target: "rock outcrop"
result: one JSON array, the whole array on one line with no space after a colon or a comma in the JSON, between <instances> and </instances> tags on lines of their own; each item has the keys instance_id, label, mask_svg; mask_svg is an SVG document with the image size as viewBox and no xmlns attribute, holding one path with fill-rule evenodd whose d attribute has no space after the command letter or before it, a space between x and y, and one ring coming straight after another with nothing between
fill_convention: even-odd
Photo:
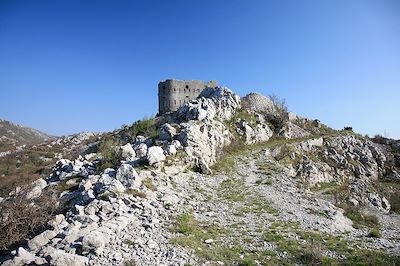
<instances>
[{"instance_id":1,"label":"rock outcrop","mask_svg":"<svg viewBox=\"0 0 400 266\"><path fill-rule=\"evenodd\" d=\"M346 214L344 208L309 190L328 183L338 187L348 183L348 194L344 200L349 203L371 209L381 215L388 215L391 208L389 198L373 187L384 175L397 173L398 169L393 167L388 170L388 161L394 161L394 155L382 144L377 144L357 135L330 130L307 119L285 112L285 119L281 119L282 112L270 98L254 93L248 95L242 99L226 87L206 88L198 98L186 103L159 125L159 134L131 136L127 133L115 149L121 150L121 156L108 169L98 168L106 158L100 154L87 152L70 160L60 158L55 164L49 177L34 181L25 197L30 200L40 197L44 191L64 190L59 195L58 202L66 211L53 217L45 231L29 239L26 245L13 251L11 260L4 261L3 265L47 264L54 265L117 265L138 260L144 265L183 265L187 263L200 264L204 262L195 259L193 254L182 247L171 247L171 239L182 232L171 230L172 220L178 215L194 210L196 218L211 224L220 223L224 226L235 225L249 225L248 229L261 228L245 236L256 237L244 245L252 251L281 252L276 243L256 246L255 242L266 238L265 232L275 232L271 223L284 224L293 220L298 223L282 229L283 233L296 227L296 231L276 239L299 241L300 230L309 230L332 234L346 233L349 239L360 239L360 235L365 236L365 230L360 233ZM251 153L237 159L229 174L222 172L214 176L212 165L216 163L226 147L234 141L246 145L267 143L248 147L255 147ZM207 238L201 240L202 245L211 246L237 239L217 239ZM400 249L389 236L384 235L386 244L396 251ZM391 233L386 222L384 234L394 234L400 232L396 225ZM91 134L71 139L88 139L96 136ZM279 258L288 259L288 254L279 252ZM374 245L385 245L374 239ZM336 258L342 256L331 252ZM190 171L194 167L199 171Z\"/></svg>"}]
</instances>

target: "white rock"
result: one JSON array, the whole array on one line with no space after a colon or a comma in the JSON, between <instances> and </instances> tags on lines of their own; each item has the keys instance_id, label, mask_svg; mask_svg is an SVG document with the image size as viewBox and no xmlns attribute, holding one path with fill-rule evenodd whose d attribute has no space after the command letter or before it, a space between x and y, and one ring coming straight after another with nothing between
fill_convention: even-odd
<instances>
[{"instance_id":1,"label":"white rock","mask_svg":"<svg viewBox=\"0 0 400 266\"><path fill-rule=\"evenodd\" d=\"M108 237L104 234L100 232L96 231L93 231L83 237L82 243L82 247L84 251L88 252L94 250L99 250L103 248L108 241Z\"/></svg>"},{"instance_id":2,"label":"white rock","mask_svg":"<svg viewBox=\"0 0 400 266\"><path fill-rule=\"evenodd\" d=\"M50 264L56 266L67 266L65 265L72 266L81 266L88 265L89 259L85 257L73 254L66 253L65 251L61 250L56 250L48 256L50 256Z\"/></svg>"},{"instance_id":3,"label":"white rock","mask_svg":"<svg viewBox=\"0 0 400 266\"><path fill-rule=\"evenodd\" d=\"M171 141L177 133L177 131L174 127L167 123L166 123L162 125L160 129L159 138L161 140Z\"/></svg>"},{"instance_id":4,"label":"white rock","mask_svg":"<svg viewBox=\"0 0 400 266\"><path fill-rule=\"evenodd\" d=\"M136 143L141 143L146 141L146 137L142 136L143 135L138 135L137 137L136 135L135 142Z\"/></svg>"},{"instance_id":5,"label":"white rock","mask_svg":"<svg viewBox=\"0 0 400 266\"><path fill-rule=\"evenodd\" d=\"M207 120L211 120L217 117L223 120L228 120L232 118L234 114L236 109L240 108L240 104L241 100L240 97L227 88L225 87L218 87L216 88L208 88L204 89L196 100L191 101L180 107L176 113L177 121L186 121L195 120L200 121Z\"/></svg>"},{"instance_id":6,"label":"white rock","mask_svg":"<svg viewBox=\"0 0 400 266\"><path fill-rule=\"evenodd\" d=\"M107 168L103 171L103 175L108 175L110 177L115 177L116 173L115 169L111 168Z\"/></svg>"},{"instance_id":7,"label":"white rock","mask_svg":"<svg viewBox=\"0 0 400 266\"><path fill-rule=\"evenodd\" d=\"M111 184L109 188L110 191L117 193L121 193L125 192L125 186L118 180L112 180Z\"/></svg>"},{"instance_id":8,"label":"white rock","mask_svg":"<svg viewBox=\"0 0 400 266\"><path fill-rule=\"evenodd\" d=\"M209 166L207 164L204 160L203 158L200 158L197 163L197 166L201 173L209 175L212 175L213 173Z\"/></svg>"},{"instance_id":9,"label":"white rock","mask_svg":"<svg viewBox=\"0 0 400 266\"><path fill-rule=\"evenodd\" d=\"M155 250L153 249L158 249L159 245L158 247L157 241L156 243L154 240L150 239L147 241L147 245L149 248Z\"/></svg>"},{"instance_id":10,"label":"white rock","mask_svg":"<svg viewBox=\"0 0 400 266\"><path fill-rule=\"evenodd\" d=\"M129 143L121 147L122 153L122 157L126 160L132 160L136 157L136 153L131 144Z\"/></svg>"},{"instance_id":11,"label":"white rock","mask_svg":"<svg viewBox=\"0 0 400 266\"><path fill-rule=\"evenodd\" d=\"M145 157L147 154L148 148L146 144L144 143L140 143L136 145L135 144L134 149L136 153L136 156L139 158Z\"/></svg>"},{"instance_id":12,"label":"white rock","mask_svg":"<svg viewBox=\"0 0 400 266\"><path fill-rule=\"evenodd\" d=\"M177 152L177 150L175 146L171 144L167 144L165 147L165 150L168 155L175 155Z\"/></svg>"},{"instance_id":13,"label":"white rock","mask_svg":"<svg viewBox=\"0 0 400 266\"><path fill-rule=\"evenodd\" d=\"M238 128L237 127L238 134L244 136L246 140L246 144L254 144L260 142L264 142L268 140L272 137L273 133L273 131L265 124L258 124L253 128L249 125L247 121L240 119L236 124Z\"/></svg>"},{"instance_id":14,"label":"white rock","mask_svg":"<svg viewBox=\"0 0 400 266\"><path fill-rule=\"evenodd\" d=\"M165 158L164 152L162 148L157 146L153 146L148 149L147 158L149 165L153 165L159 163L163 161L165 161L166 157Z\"/></svg>"},{"instance_id":15,"label":"white rock","mask_svg":"<svg viewBox=\"0 0 400 266\"><path fill-rule=\"evenodd\" d=\"M29 264L34 261L35 261L35 255L32 254L25 250L24 248L20 247L19 247L17 252L17 256L14 260L15 265L16 264L25 265Z\"/></svg>"},{"instance_id":16,"label":"white rock","mask_svg":"<svg viewBox=\"0 0 400 266\"><path fill-rule=\"evenodd\" d=\"M33 188L26 194L26 199L33 199L37 198L42 194L42 190L47 186L47 182L44 179L40 178L32 183Z\"/></svg>"},{"instance_id":17,"label":"white rock","mask_svg":"<svg viewBox=\"0 0 400 266\"><path fill-rule=\"evenodd\" d=\"M98 154L96 153L92 153L84 155L84 159L88 161L90 161L95 158L97 158Z\"/></svg>"},{"instance_id":18,"label":"white rock","mask_svg":"<svg viewBox=\"0 0 400 266\"><path fill-rule=\"evenodd\" d=\"M171 145L174 145L177 150L183 149L182 148L182 146L179 140L173 140L171 143Z\"/></svg>"},{"instance_id":19,"label":"white rock","mask_svg":"<svg viewBox=\"0 0 400 266\"><path fill-rule=\"evenodd\" d=\"M331 206L324 209L324 213L331 219L330 227L335 230L339 232L346 232L353 231L354 229L352 225L353 225L353 223L350 219L343 215L343 210L339 209L336 209L332 204Z\"/></svg>"},{"instance_id":20,"label":"white rock","mask_svg":"<svg viewBox=\"0 0 400 266\"><path fill-rule=\"evenodd\" d=\"M52 220L48 222L49 225L55 228L57 227L65 221L65 216L63 214L59 214L55 216Z\"/></svg>"},{"instance_id":21,"label":"white rock","mask_svg":"<svg viewBox=\"0 0 400 266\"><path fill-rule=\"evenodd\" d=\"M203 241L205 242L203 243L210 244L211 244L215 241L212 239L207 239Z\"/></svg>"},{"instance_id":22,"label":"white rock","mask_svg":"<svg viewBox=\"0 0 400 266\"><path fill-rule=\"evenodd\" d=\"M38 250L42 247L46 245L49 241L57 235L57 233L53 231L49 230L46 231L38 235L32 239L28 241L28 246L30 250L34 251Z\"/></svg>"},{"instance_id":23,"label":"white rock","mask_svg":"<svg viewBox=\"0 0 400 266\"><path fill-rule=\"evenodd\" d=\"M139 186L140 186L139 177L139 176L135 169L129 164L127 164L123 163L119 168L117 171L116 178L118 180L125 186L129 188L135 188Z\"/></svg>"},{"instance_id":24,"label":"white rock","mask_svg":"<svg viewBox=\"0 0 400 266\"><path fill-rule=\"evenodd\" d=\"M182 128L179 138L184 147L186 152L190 157L200 159L202 158L207 165L211 165L216 162L217 156L223 148L225 146L230 144L233 136L225 126L224 124L217 120L213 120L206 123L199 123L195 121L190 121L186 123L181 124Z\"/></svg>"},{"instance_id":25,"label":"white rock","mask_svg":"<svg viewBox=\"0 0 400 266\"><path fill-rule=\"evenodd\" d=\"M355 206L358 206L359 204L359 203L356 199L352 198L350 198L349 201L351 203Z\"/></svg>"},{"instance_id":26,"label":"white rock","mask_svg":"<svg viewBox=\"0 0 400 266\"><path fill-rule=\"evenodd\" d=\"M382 207L384 210L388 212L390 210L391 206L388 200L384 197L382 197Z\"/></svg>"}]
</instances>

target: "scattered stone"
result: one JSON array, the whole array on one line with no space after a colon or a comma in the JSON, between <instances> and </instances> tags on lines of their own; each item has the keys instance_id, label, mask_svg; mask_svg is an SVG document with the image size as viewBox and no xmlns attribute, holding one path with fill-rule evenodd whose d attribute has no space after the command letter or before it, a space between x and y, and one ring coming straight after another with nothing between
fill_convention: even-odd
<instances>
[{"instance_id":1,"label":"scattered stone","mask_svg":"<svg viewBox=\"0 0 400 266\"><path fill-rule=\"evenodd\" d=\"M204 240L204 243L206 244L210 244L214 243L214 240L212 239L208 239Z\"/></svg>"},{"instance_id":2,"label":"scattered stone","mask_svg":"<svg viewBox=\"0 0 400 266\"><path fill-rule=\"evenodd\" d=\"M28 246L31 251L36 251L40 249L40 248L44 246L53 238L57 235L57 233L53 231L49 230L46 231L38 235L32 239L28 241Z\"/></svg>"},{"instance_id":3,"label":"scattered stone","mask_svg":"<svg viewBox=\"0 0 400 266\"><path fill-rule=\"evenodd\" d=\"M84 236L82 242L82 246L83 250L87 252L92 251L97 251L97 252L103 248L108 241L107 237L102 233L97 231L93 231L86 235Z\"/></svg>"}]
</instances>

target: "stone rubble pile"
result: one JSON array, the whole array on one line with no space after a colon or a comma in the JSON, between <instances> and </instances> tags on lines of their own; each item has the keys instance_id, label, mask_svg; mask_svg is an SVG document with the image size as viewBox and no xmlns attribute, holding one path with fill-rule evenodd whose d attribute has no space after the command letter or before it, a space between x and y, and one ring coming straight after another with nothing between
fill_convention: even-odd
<instances>
[{"instance_id":1,"label":"stone rubble pile","mask_svg":"<svg viewBox=\"0 0 400 266\"><path fill-rule=\"evenodd\" d=\"M384 151L377 145L368 140L361 139L354 135L342 135L334 137L309 139L289 146L292 149L289 155L294 162L299 158L299 162L298 166L291 164L285 166L292 175L302 179L311 187L316 186L321 183L327 183L334 182L340 184L348 181L350 184L350 189L352 193L350 200L355 204L370 204L382 211L387 212L390 210L390 205L385 197L380 197L374 190L373 182L384 175L386 158ZM280 154L282 147L278 147L271 153L276 156Z\"/></svg>"}]
</instances>

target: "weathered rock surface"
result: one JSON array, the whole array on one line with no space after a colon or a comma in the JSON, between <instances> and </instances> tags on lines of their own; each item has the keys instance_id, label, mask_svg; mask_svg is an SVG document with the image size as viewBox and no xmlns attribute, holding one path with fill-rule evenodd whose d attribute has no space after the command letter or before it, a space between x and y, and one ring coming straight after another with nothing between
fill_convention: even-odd
<instances>
[{"instance_id":1,"label":"weathered rock surface","mask_svg":"<svg viewBox=\"0 0 400 266\"><path fill-rule=\"evenodd\" d=\"M121 146L122 151L122 155L125 160L132 160L136 157L136 153L131 144L129 143L125 144L127 145Z\"/></svg>"},{"instance_id":2,"label":"weathered rock surface","mask_svg":"<svg viewBox=\"0 0 400 266\"><path fill-rule=\"evenodd\" d=\"M149 165L154 165L161 162L165 161L166 158L164 154L164 150L161 147L155 146L149 148L147 154L147 158Z\"/></svg>"},{"instance_id":3,"label":"weathered rock surface","mask_svg":"<svg viewBox=\"0 0 400 266\"><path fill-rule=\"evenodd\" d=\"M139 186L140 185L139 176L133 166L129 164L123 163L118 169L116 175L116 179L120 181L123 185L129 188L135 188Z\"/></svg>"},{"instance_id":4,"label":"weathered rock surface","mask_svg":"<svg viewBox=\"0 0 400 266\"><path fill-rule=\"evenodd\" d=\"M358 248L384 249L393 254L400 254L400 245L396 238L400 232L399 215L390 213L389 199L372 186L387 172L387 162L390 158L390 152L370 141L351 134L316 135L309 127L309 121L293 115L283 124L279 137L267 119L276 116L278 111L271 99L257 94L249 94L243 100L227 88L208 88L202 92L199 98L183 105L167 123L161 124L159 137L127 136L127 143L121 147L123 157L120 163L101 172L96 168L102 156L88 153L73 160L60 159L47 179L40 179L34 183L28 199L39 197L43 190L50 189L55 185L64 184L77 189L62 191L59 201L69 207L65 213L57 215L48 223L50 229L28 240L27 245L14 251L12 260L5 261L3 265L22 265L31 263L55 265L121 265L125 264L148 265L223 265L221 261L210 261L198 258L192 250L175 244L172 240L185 234L171 230L178 215L190 213L206 231L209 224L215 229L215 236L199 239L202 248L228 246L241 248L243 252L235 263L245 258L244 253L276 254L275 260L290 259L290 255L275 242L266 240L266 234L274 232L274 226L286 225L279 239L293 241L300 245L304 240L303 235L318 233L323 238L326 234L346 239L357 252ZM340 206L321 191L308 189L317 188L326 182L336 186L349 183L349 194L342 200L379 216L382 236L378 238L367 238L368 228L356 228ZM274 136L274 141L250 147L242 155L239 150L234 162L226 173L213 172L211 166L216 163L224 148L239 136L248 145L265 142ZM329 256L342 259L342 255L331 252ZM326 129L318 123L313 130ZM190 171L195 165L198 172ZM218 236L219 229L225 233ZM398 170L392 168L392 174Z\"/></svg>"}]
</instances>

